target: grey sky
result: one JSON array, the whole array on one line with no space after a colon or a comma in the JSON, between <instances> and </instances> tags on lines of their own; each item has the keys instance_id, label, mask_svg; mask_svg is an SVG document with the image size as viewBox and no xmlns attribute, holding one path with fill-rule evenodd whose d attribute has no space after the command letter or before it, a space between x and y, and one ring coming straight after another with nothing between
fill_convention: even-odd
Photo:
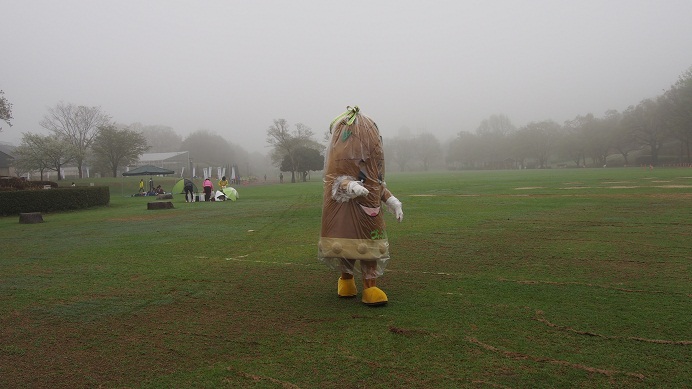
<instances>
[{"instance_id":1,"label":"grey sky","mask_svg":"<svg viewBox=\"0 0 692 389\"><path fill-rule=\"evenodd\" d=\"M645 98L658 96L692 65L692 0L480 1L362 1L311 0L307 1L194 1L4 0L0 5L0 36L3 42L0 63L0 87L13 106L13 127L3 126L0 141L20 142L22 132L45 132L38 124L46 111L60 102L100 107L121 124L168 125L184 136L200 128L213 131L251 151L266 151L266 130L275 118L284 118L292 125L301 121L321 136L333 118L350 105L359 105L364 113L374 118L385 137L395 136L400 128L406 125L412 133L431 132L443 141L462 130L472 131L490 114L506 114L516 126L551 118L559 123L590 112L600 117L607 109L623 110Z\"/></svg>"}]
</instances>

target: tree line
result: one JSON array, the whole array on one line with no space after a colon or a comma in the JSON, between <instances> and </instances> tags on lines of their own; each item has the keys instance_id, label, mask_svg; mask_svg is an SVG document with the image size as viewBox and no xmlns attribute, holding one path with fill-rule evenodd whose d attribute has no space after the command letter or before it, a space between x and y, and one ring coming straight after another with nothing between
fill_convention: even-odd
<instances>
[{"instance_id":1,"label":"tree line","mask_svg":"<svg viewBox=\"0 0 692 389\"><path fill-rule=\"evenodd\" d=\"M580 115L561 124L551 120L535 121L517 128L505 114L492 115L482 121L474 132L462 131L444 145L431 132L412 136L409 129L403 127L396 137L383 139L387 169L407 171L438 169L498 169L547 168L555 166L573 166L577 167L618 165L623 166L673 164L692 164L692 66L667 90L660 96L645 99L621 112L608 109L601 118L590 114ZM272 161L285 172L291 172L291 180L295 183L295 174L301 172L304 178L308 171L322 169L324 158L319 159L325 148L323 144L314 140L312 131L301 124L291 131L284 119L277 119L267 131L267 143L273 147ZM324 144L329 140L325 133Z\"/></svg>"},{"instance_id":2,"label":"tree line","mask_svg":"<svg viewBox=\"0 0 692 389\"><path fill-rule=\"evenodd\" d=\"M384 139L386 165L401 171L439 169L491 169L546 168L553 166L605 166L617 159L621 165L692 163L692 66L664 93L654 98L647 98L621 112L609 109L601 118L591 114L579 115L561 125L551 120L536 121L517 128L506 115L496 114L484 119L474 132L462 131L444 146L431 132L410 136L404 128L397 137ZM249 174L250 166L266 167L264 156L257 153L251 155L242 148L209 131L201 130L191 134L184 140L168 126L144 126L138 123L127 126L118 125L98 107L90 107L59 103L45 115L39 125L50 131L50 135L24 134L20 145L15 150L15 167L21 172L53 170L59 172L67 164L76 164L81 179L86 162L104 174L117 175L118 169L135 163L145 151L189 150L191 158L205 166L227 166L229 161L243 161ZM316 140L313 130L299 122L292 130L285 119L275 119L267 130L267 142L272 148L269 156L273 165L283 172L291 172L291 182L297 182L296 174L303 182L311 171L323 170L324 150L330 135L325 133L322 142ZM0 92L0 119L11 125L11 105Z\"/></svg>"},{"instance_id":3,"label":"tree line","mask_svg":"<svg viewBox=\"0 0 692 389\"><path fill-rule=\"evenodd\" d=\"M116 176L118 167L124 166L137 160L141 154L149 149L145 138L139 133L133 130L117 128L109 116L98 107L79 106L72 104L59 103L48 112L40 122L40 126L50 131L50 135L42 135L29 132L23 134L21 144L14 150L15 158L15 168L22 173L40 171L42 181L45 170L52 170L58 172L58 180L62 179L60 171L69 164L76 164L80 178L84 177L85 165L90 162Z\"/></svg>"},{"instance_id":4,"label":"tree line","mask_svg":"<svg viewBox=\"0 0 692 389\"><path fill-rule=\"evenodd\" d=\"M609 110L600 118L591 114L579 115L561 125L551 120L535 121L517 129L505 115L493 115L483 121L474 133L462 131L451 141L447 150L445 161L447 168L464 169L546 168L556 164L560 166L606 166L610 164L625 166L637 165L692 164L692 66L667 90L657 97L644 99L636 105L629 106L625 111Z\"/></svg>"},{"instance_id":5,"label":"tree line","mask_svg":"<svg viewBox=\"0 0 692 389\"><path fill-rule=\"evenodd\" d=\"M148 151L155 152L188 151L191 160L202 166L226 166L232 163L242 166L248 173L251 165L259 168L264 166L263 157L248 153L241 147L226 141L223 137L206 130L196 131L184 139L170 127L158 125L145 126L140 123L134 123L128 126L115 123L100 107L60 103L49 110L40 122L40 126L49 131L49 135L36 134L31 132L23 133L20 145L14 149L13 153L15 157L14 166L20 174L36 171L40 173L42 179L45 171L58 171L58 180L62 179L60 172L66 166L76 166L80 178L85 177L85 166L89 166L93 171L102 175L116 177L119 170L136 163L142 154ZM9 123L11 111L2 109L2 119ZM12 107L8 103L1 107Z\"/></svg>"}]
</instances>

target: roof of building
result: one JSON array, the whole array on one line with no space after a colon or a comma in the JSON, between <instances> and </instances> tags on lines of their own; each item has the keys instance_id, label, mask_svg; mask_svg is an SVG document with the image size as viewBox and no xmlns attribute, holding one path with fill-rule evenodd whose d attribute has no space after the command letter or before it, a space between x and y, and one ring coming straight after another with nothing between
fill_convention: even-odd
<instances>
[{"instance_id":1,"label":"roof of building","mask_svg":"<svg viewBox=\"0 0 692 389\"><path fill-rule=\"evenodd\" d=\"M146 153L141 155L139 159L140 163L146 162L163 161L188 153L187 151L182 151L178 152L154 153Z\"/></svg>"},{"instance_id":2,"label":"roof of building","mask_svg":"<svg viewBox=\"0 0 692 389\"><path fill-rule=\"evenodd\" d=\"M0 142L0 151L10 156L14 156L13 152L16 147L12 145L6 143Z\"/></svg>"}]
</instances>

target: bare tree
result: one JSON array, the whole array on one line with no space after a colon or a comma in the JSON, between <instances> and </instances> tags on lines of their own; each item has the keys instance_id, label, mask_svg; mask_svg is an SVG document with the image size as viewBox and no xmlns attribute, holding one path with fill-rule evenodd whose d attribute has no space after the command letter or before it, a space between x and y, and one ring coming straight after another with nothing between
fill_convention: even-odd
<instances>
[{"instance_id":1,"label":"bare tree","mask_svg":"<svg viewBox=\"0 0 692 389\"><path fill-rule=\"evenodd\" d=\"M106 126L110 124L110 116L102 112L99 107L94 107L78 106L71 104L65 104L61 102L54 108L49 109L49 112L40 123L41 126L66 139L75 148L75 155L74 159L77 165L79 173L79 177L83 178L83 164L87 156L89 149L98 133L100 127Z\"/></svg>"}]
</instances>

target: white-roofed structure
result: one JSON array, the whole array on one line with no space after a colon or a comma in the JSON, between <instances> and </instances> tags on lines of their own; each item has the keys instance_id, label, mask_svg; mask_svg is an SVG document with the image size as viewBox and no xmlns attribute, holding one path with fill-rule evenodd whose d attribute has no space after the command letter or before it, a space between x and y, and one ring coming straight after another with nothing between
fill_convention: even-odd
<instances>
[{"instance_id":1,"label":"white-roofed structure","mask_svg":"<svg viewBox=\"0 0 692 389\"><path fill-rule=\"evenodd\" d=\"M152 153L145 153L141 155L137 163L128 167L127 171L140 166L150 165L167 169L174 171L177 176L190 176L190 160L188 151L180 151L178 152Z\"/></svg>"}]
</instances>

